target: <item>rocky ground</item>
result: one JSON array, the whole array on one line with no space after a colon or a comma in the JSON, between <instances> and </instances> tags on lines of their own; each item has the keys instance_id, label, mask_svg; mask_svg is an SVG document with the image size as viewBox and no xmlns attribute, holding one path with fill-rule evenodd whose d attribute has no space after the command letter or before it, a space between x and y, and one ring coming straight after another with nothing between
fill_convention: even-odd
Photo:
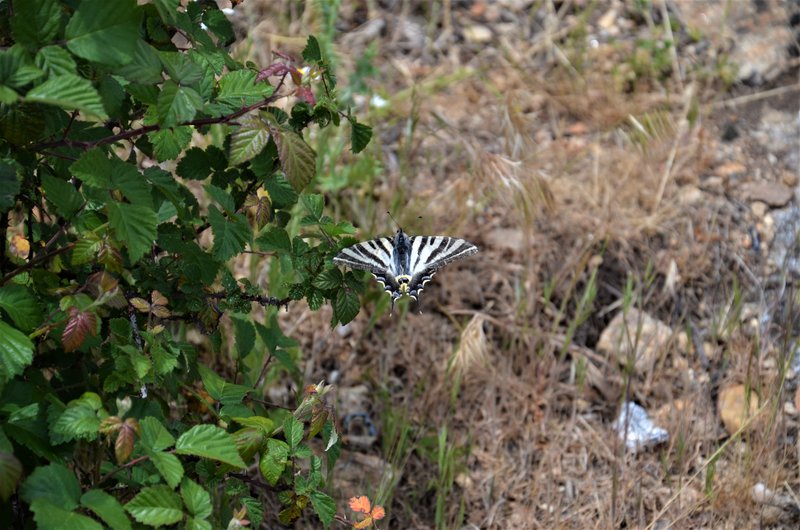
<instances>
[{"instance_id":1,"label":"rocky ground","mask_svg":"<svg viewBox=\"0 0 800 530\"><path fill-rule=\"evenodd\" d=\"M342 1L338 12L290 3L249 0L237 8L236 21L246 38L241 49L260 64L268 64L273 51L298 54L308 33L331 34L344 87L354 87L353 105L375 128L375 140L364 158L353 157L349 171L319 177L333 214L354 220L364 237L393 230L383 213L391 207L408 231L445 233L471 239L483 249L477 257L441 272L425 294L423 315L402 309L390 318L376 288L356 322L331 332L328 314L296 307L282 317L287 330L302 339L308 382L326 379L339 387L337 409L349 441L334 483L342 498L365 493L386 505L389 516L382 528L693 528L796 527L800 520L797 432L800 360L796 355L800 151L799 2L757 1L718 2L456 1ZM274 390L273 400L287 399L284 390Z\"/></svg>"}]
</instances>

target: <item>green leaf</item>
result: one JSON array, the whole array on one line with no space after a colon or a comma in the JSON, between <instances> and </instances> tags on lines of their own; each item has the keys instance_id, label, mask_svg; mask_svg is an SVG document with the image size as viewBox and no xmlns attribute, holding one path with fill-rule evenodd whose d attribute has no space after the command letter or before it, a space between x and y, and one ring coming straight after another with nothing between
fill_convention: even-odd
<instances>
[{"instance_id":1,"label":"green leaf","mask_svg":"<svg viewBox=\"0 0 800 530\"><path fill-rule=\"evenodd\" d=\"M162 63L156 50L149 44L141 39L137 39L133 56L133 60L128 64L115 70L115 73L134 83L139 83L147 85L159 83L163 81L162 72Z\"/></svg>"},{"instance_id":2,"label":"green leaf","mask_svg":"<svg viewBox=\"0 0 800 530\"><path fill-rule=\"evenodd\" d=\"M219 204L225 212L234 213L235 208L235 204L234 200L228 192L212 184L208 184L204 186L205 190L217 204Z\"/></svg>"},{"instance_id":3,"label":"green leaf","mask_svg":"<svg viewBox=\"0 0 800 530\"><path fill-rule=\"evenodd\" d=\"M177 85L174 81L168 80L163 85L157 101L157 110L160 125L164 127L172 127L184 122L189 121L193 119L197 111L203 104L202 99L196 91L190 88Z\"/></svg>"},{"instance_id":4,"label":"green leaf","mask_svg":"<svg viewBox=\"0 0 800 530\"><path fill-rule=\"evenodd\" d=\"M8 500L12 493L16 490L17 484L22 474L22 465L16 457L10 452L4 451L0 453L0 497L4 502Z\"/></svg>"},{"instance_id":5,"label":"green leaf","mask_svg":"<svg viewBox=\"0 0 800 530\"><path fill-rule=\"evenodd\" d=\"M34 513L34 521L36 522L38 530L103 530L103 527L96 521L84 515L76 513L53 504L45 499L36 499L30 504L30 508Z\"/></svg>"},{"instance_id":6,"label":"green leaf","mask_svg":"<svg viewBox=\"0 0 800 530\"><path fill-rule=\"evenodd\" d=\"M25 334L0 320L0 384L4 384L12 378L21 374L26 367L32 363L34 346L30 339Z\"/></svg>"},{"instance_id":7,"label":"green leaf","mask_svg":"<svg viewBox=\"0 0 800 530\"><path fill-rule=\"evenodd\" d=\"M300 135L291 130L279 128L274 128L272 132L274 140L277 146L282 169L293 188L299 193L307 186L315 174L316 170L316 153L303 139Z\"/></svg>"},{"instance_id":8,"label":"green leaf","mask_svg":"<svg viewBox=\"0 0 800 530\"><path fill-rule=\"evenodd\" d=\"M242 107L251 105L267 98L274 92L274 87L266 83L261 82L257 83L255 81L257 73L250 70L236 70L225 74L219 81L220 88L216 101L230 110L235 110Z\"/></svg>"},{"instance_id":9,"label":"green leaf","mask_svg":"<svg viewBox=\"0 0 800 530\"><path fill-rule=\"evenodd\" d=\"M238 468L246 467L237 450L232 436L222 429L213 425L196 425L180 437L176 444L176 453L198 456L222 462Z\"/></svg>"},{"instance_id":10,"label":"green leaf","mask_svg":"<svg viewBox=\"0 0 800 530\"><path fill-rule=\"evenodd\" d=\"M141 444L149 451L160 451L168 448L174 445L175 439L158 419L151 416L147 416L140 421L141 433Z\"/></svg>"},{"instance_id":11,"label":"green leaf","mask_svg":"<svg viewBox=\"0 0 800 530\"><path fill-rule=\"evenodd\" d=\"M310 493L310 497L314 511L319 517L325 528L328 528L332 521L336 512L336 503L330 496L320 491L315 490Z\"/></svg>"},{"instance_id":12,"label":"green leaf","mask_svg":"<svg viewBox=\"0 0 800 530\"><path fill-rule=\"evenodd\" d=\"M287 208L295 204L299 197L298 193L294 190L289 182L282 175L272 175L264 181L264 186L270 195L275 208Z\"/></svg>"},{"instance_id":13,"label":"green leaf","mask_svg":"<svg viewBox=\"0 0 800 530\"><path fill-rule=\"evenodd\" d=\"M289 415L284 422L284 434L287 442L292 450L296 449L303 437L303 424L293 416Z\"/></svg>"},{"instance_id":14,"label":"green leaf","mask_svg":"<svg viewBox=\"0 0 800 530\"><path fill-rule=\"evenodd\" d=\"M274 251L291 253L291 242L288 234L285 229L278 227L271 227L256 239L256 242L263 251Z\"/></svg>"},{"instance_id":15,"label":"green leaf","mask_svg":"<svg viewBox=\"0 0 800 530\"><path fill-rule=\"evenodd\" d=\"M24 331L29 332L41 323L42 319L41 309L35 297L27 288L20 285L9 284L0 288L0 306L9 316L17 327Z\"/></svg>"},{"instance_id":16,"label":"green leaf","mask_svg":"<svg viewBox=\"0 0 800 530\"><path fill-rule=\"evenodd\" d=\"M180 492L185 505L190 513L196 517L203 519L208 518L212 513L212 505L210 495L205 489L195 482L185 477L181 484Z\"/></svg>"},{"instance_id":17,"label":"green leaf","mask_svg":"<svg viewBox=\"0 0 800 530\"><path fill-rule=\"evenodd\" d=\"M131 530L132 526L122 506L116 498L103 491L93 489L84 493L80 500L81 504L89 509L93 512L109 526L115 530Z\"/></svg>"},{"instance_id":18,"label":"green leaf","mask_svg":"<svg viewBox=\"0 0 800 530\"><path fill-rule=\"evenodd\" d=\"M76 508L81 494L80 485L73 472L63 465L59 464L50 464L42 467L37 467L25 481L20 490L20 495L26 502L31 503L36 500L43 500L63 509L71 511Z\"/></svg>"},{"instance_id":19,"label":"green leaf","mask_svg":"<svg viewBox=\"0 0 800 530\"><path fill-rule=\"evenodd\" d=\"M14 5L13 14L11 21L11 29L15 42L21 44L30 49L36 49L41 45L50 42L57 34L61 18L61 6L54 0L28 0Z\"/></svg>"},{"instance_id":20,"label":"green leaf","mask_svg":"<svg viewBox=\"0 0 800 530\"><path fill-rule=\"evenodd\" d=\"M208 218L214 235L214 243L212 252L215 258L221 261L226 261L232 257L242 252L252 236L252 232L245 218L240 214L235 214L227 220L215 206L210 206Z\"/></svg>"},{"instance_id":21,"label":"green leaf","mask_svg":"<svg viewBox=\"0 0 800 530\"><path fill-rule=\"evenodd\" d=\"M51 437L63 442L78 439L93 440L99 436L100 419L97 412L102 406L98 396L94 393L86 392L78 399L72 400L51 424Z\"/></svg>"},{"instance_id":22,"label":"green leaf","mask_svg":"<svg viewBox=\"0 0 800 530\"><path fill-rule=\"evenodd\" d=\"M33 102L53 105L68 110L78 110L104 120L108 118L99 94L90 81L73 74L66 74L49 78L47 81L29 91L23 99L27 102Z\"/></svg>"},{"instance_id":23,"label":"green leaf","mask_svg":"<svg viewBox=\"0 0 800 530\"><path fill-rule=\"evenodd\" d=\"M137 522L155 527L177 523L183 519L183 508L181 498L170 488L164 484L145 488L129 502L125 505L125 509L132 515Z\"/></svg>"},{"instance_id":24,"label":"green leaf","mask_svg":"<svg viewBox=\"0 0 800 530\"><path fill-rule=\"evenodd\" d=\"M306 45L302 52L302 55L305 61L309 63L315 63L321 61L322 57L319 43L313 35L309 35Z\"/></svg>"},{"instance_id":25,"label":"green leaf","mask_svg":"<svg viewBox=\"0 0 800 530\"><path fill-rule=\"evenodd\" d=\"M232 317L235 330L236 346L240 358L243 358L252 352L255 346L255 338L256 334L255 329L251 321L249 320L250 316L248 315L247 319L236 317Z\"/></svg>"},{"instance_id":26,"label":"green leaf","mask_svg":"<svg viewBox=\"0 0 800 530\"><path fill-rule=\"evenodd\" d=\"M159 56L166 72L172 81L182 86L194 85L203 79L204 73L204 68L199 64L193 60L191 56L185 53L165 51L160 51Z\"/></svg>"},{"instance_id":27,"label":"green leaf","mask_svg":"<svg viewBox=\"0 0 800 530\"><path fill-rule=\"evenodd\" d=\"M84 199L72 183L49 175L45 173L42 177L42 183L45 193L46 198L55 205L58 214L65 218L71 218L80 208L83 204Z\"/></svg>"},{"instance_id":28,"label":"green leaf","mask_svg":"<svg viewBox=\"0 0 800 530\"><path fill-rule=\"evenodd\" d=\"M358 122L354 118L351 121L351 151L354 153L359 153L367 146L372 136L372 128L368 126Z\"/></svg>"},{"instance_id":29,"label":"green leaf","mask_svg":"<svg viewBox=\"0 0 800 530\"><path fill-rule=\"evenodd\" d=\"M210 522L204 519L198 519L191 517L187 517L186 525L184 530L212 530L213 528Z\"/></svg>"},{"instance_id":30,"label":"green leaf","mask_svg":"<svg viewBox=\"0 0 800 530\"><path fill-rule=\"evenodd\" d=\"M189 144L192 138L193 130L192 126L177 126L171 128L163 129L149 133L148 136L153 144L154 152L157 161L160 162L177 158Z\"/></svg>"},{"instance_id":31,"label":"green leaf","mask_svg":"<svg viewBox=\"0 0 800 530\"><path fill-rule=\"evenodd\" d=\"M44 71L49 77L53 77L68 74L77 74L77 66L72 56L60 46L52 45L40 49L35 56L35 62L38 68Z\"/></svg>"},{"instance_id":32,"label":"green leaf","mask_svg":"<svg viewBox=\"0 0 800 530\"><path fill-rule=\"evenodd\" d=\"M301 200L303 205L313 218L315 221L319 221L322 216L324 205L324 199L322 195L316 194L301 195Z\"/></svg>"},{"instance_id":33,"label":"green leaf","mask_svg":"<svg viewBox=\"0 0 800 530\"><path fill-rule=\"evenodd\" d=\"M74 176L91 186L106 189L111 188L111 182L112 164L105 151L99 148L95 148L84 153L78 160L70 166L70 170Z\"/></svg>"},{"instance_id":34,"label":"green leaf","mask_svg":"<svg viewBox=\"0 0 800 530\"><path fill-rule=\"evenodd\" d=\"M337 268L332 269L328 269L319 274L313 281L313 285L319 289L326 290L338 289L342 285L343 277L341 271Z\"/></svg>"},{"instance_id":35,"label":"green leaf","mask_svg":"<svg viewBox=\"0 0 800 530\"><path fill-rule=\"evenodd\" d=\"M109 202L107 206L110 225L115 231L117 240L127 247L130 260L135 264L151 247L156 238L158 219L156 212L151 208L130 204Z\"/></svg>"},{"instance_id":36,"label":"green leaf","mask_svg":"<svg viewBox=\"0 0 800 530\"><path fill-rule=\"evenodd\" d=\"M336 319L343 324L346 324L354 319L358 313L360 308L360 303L357 295L349 289L341 289L336 295L333 306Z\"/></svg>"},{"instance_id":37,"label":"green leaf","mask_svg":"<svg viewBox=\"0 0 800 530\"><path fill-rule=\"evenodd\" d=\"M272 438L267 439L267 448L261 455L259 463L259 470L266 481L274 487L278 480L282 474L288 461L289 447L285 442Z\"/></svg>"},{"instance_id":38,"label":"green leaf","mask_svg":"<svg viewBox=\"0 0 800 530\"><path fill-rule=\"evenodd\" d=\"M110 166L111 185L111 189L119 189L131 203L152 208L153 205L151 192L151 188L135 165L123 161L116 157L112 157L108 162Z\"/></svg>"},{"instance_id":39,"label":"green leaf","mask_svg":"<svg viewBox=\"0 0 800 530\"><path fill-rule=\"evenodd\" d=\"M176 21L176 14L180 1L181 0L155 0L154 3L159 14L163 22L168 25L174 25Z\"/></svg>"},{"instance_id":40,"label":"green leaf","mask_svg":"<svg viewBox=\"0 0 800 530\"><path fill-rule=\"evenodd\" d=\"M160 474L171 488L177 487L180 483L184 475L184 468L178 457L170 453L160 451L150 453L150 457L152 462Z\"/></svg>"},{"instance_id":41,"label":"green leaf","mask_svg":"<svg viewBox=\"0 0 800 530\"><path fill-rule=\"evenodd\" d=\"M228 162L223 152L215 146L210 146L205 150L195 147L188 150L177 166L177 174L183 178L193 180L203 180L210 176L214 170L223 171L227 166Z\"/></svg>"},{"instance_id":42,"label":"green leaf","mask_svg":"<svg viewBox=\"0 0 800 530\"><path fill-rule=\"evenodd\" d=\"M231 135L229 164L232 167L252 159L262 151L266 146L270 137L270 129L266 122L257 114L247 114L239 119L240 126L234 130Z\"/></svg>"},{"instance_id":43,"label":"green leaf","mask_svg":"<svg viewBox=\"0 0 800 530\"><path fill-rule=\"evenodd\" d=\"M132 60L137 46L141 16L141 10L137 8L135 0L115 0L112 4L105 0L82 0L66 27L65 34L69 50L87 60L113 66L126 64Z\"/></svg>"},{"instance_id":44,"label":"green leaf","mask_svg":"<svg viewBox=\"0 0 800 530\"><path fill-rule=\"evenodd\" d=\"M0 161L0 213L4 213L16 204L16 196L20 190L20 182L14 166L3 161Z\"/></svg>"}]
</instances>

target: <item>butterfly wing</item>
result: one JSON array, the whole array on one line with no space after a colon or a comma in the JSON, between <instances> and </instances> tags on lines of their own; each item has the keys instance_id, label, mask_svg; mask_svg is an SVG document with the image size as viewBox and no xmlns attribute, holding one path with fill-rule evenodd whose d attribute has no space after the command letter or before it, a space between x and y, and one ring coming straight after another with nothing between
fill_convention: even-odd
<instances>
[{"instance_id":1,"label":"butterfly wing","mask_svg":"<svg viewBox=\"0 0 800 530\"><path fill-rule=\"evenodd\" d=\"M431 280L436 271L453 261L478 253L478 247L462 239L443 236L411 236L410 274L412 278L409 285L409 295L416 299L424 288L425 284Z\"/></svg>"},{"instance_id":2,"label":"butterfly wing","mask_svg":"<svg viewBox=\"0 0 800 530\"><path fill-rule=\"evenodd\" d=\"M388 293L393 295L399 291L399 285L395 277L394 264L394 247L391 239L383 237L353 245L342 250L338 255L333 258L333 262L338 265L345 265L353 269L365 270L371 272L376 279Z\"/></svg>"}]
</instances>

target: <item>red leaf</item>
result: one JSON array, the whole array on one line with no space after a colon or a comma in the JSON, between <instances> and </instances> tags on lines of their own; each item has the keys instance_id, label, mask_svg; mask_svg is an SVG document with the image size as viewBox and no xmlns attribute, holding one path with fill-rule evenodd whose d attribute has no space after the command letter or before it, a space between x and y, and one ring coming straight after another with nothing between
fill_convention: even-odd
<instances>
[{"instance_id":1,"label":"red leaf","mask_svg":"<svg viewBox=\"0 0 800 530\"><path fill-rule=\"evenodd\" d=\"M123 464L129 459L134 447L134 428L126 422L122 426L117 437L115 444L115 454L118 464Z\"/></svg>"},{"instance_id":2,"label":"red leaf","mask_svg":"<svg viewBox=\"0 0 800 530\"><path fill-rule=\"evenodd\" d=\"M283 63L273 63L266 68L260 71L257 75L255 82L263 81L264 80L271 76L280 76L285 75L290 72L292 68L287 65Z\"/></svg>"},{"instance_id":3,"label":"red leaf","mask_svg":"<svg viewBox=\"0 0 800 530\"><path fill-rule=\"evenodd\" d=\"M68 320L61 337L65 352L71 352L79 348L83 343L86 337L87 333L93 336L97 334L97 319L96 314L90 311L82 311L73 306L68 309Z\"/></svg>"},{"instance_id":4,"label":"red leaf","mask_svg":"<svg viewBox=\"0 0 800 530\"><path fill-rule=\"evenodd\" d=\"M313 106L316 102L314 95L310 87L301 86L296 89L295 95L302 100Z\"/></svg>"}]
</instances>

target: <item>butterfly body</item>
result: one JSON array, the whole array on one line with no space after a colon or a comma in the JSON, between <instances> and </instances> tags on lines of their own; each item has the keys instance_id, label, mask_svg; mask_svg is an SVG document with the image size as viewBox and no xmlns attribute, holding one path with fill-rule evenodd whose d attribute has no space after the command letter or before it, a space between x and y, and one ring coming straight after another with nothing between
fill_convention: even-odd
<instances>
[{"instance_id":1,"label":"butterfly body","mask_svg":"<svg viewBox=\"0 0 800 530\"><path fill-rule=\"evenodd\" d=\"M351 268L369 271L392 297L392 303L402 296L408 296L417 301L424 287L432 278L436 271L451 262L477 253L478 249L472 244L462 239L443 236L409 236L400 228L393 238L383 237L356 244L342 250L333 260L337 265L345 265Z\"/></svg>"}]
</instances>

